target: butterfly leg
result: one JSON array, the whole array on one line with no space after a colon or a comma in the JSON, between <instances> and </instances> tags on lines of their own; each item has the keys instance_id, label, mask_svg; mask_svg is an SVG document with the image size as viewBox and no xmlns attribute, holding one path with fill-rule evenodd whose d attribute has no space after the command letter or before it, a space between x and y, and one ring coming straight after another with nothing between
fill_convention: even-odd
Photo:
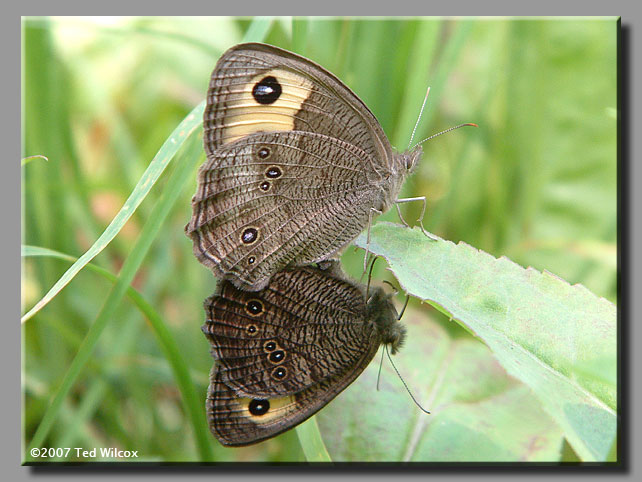
<instances>
[{"instance_id":1,"label":"butterfly leg","mask_svg":"<svg viewBox=\"0 0 642 482\"><path fill-rule=\"evenodd\" d=\"M409 224L406 222L402 215L399 205L400 204L398 201L394 203L398 214L399 219L401 220L405 227L410 228Z\"/></svg>"},{"instance_id":2,"label":"butterfly leg","mask_svg":"<svg viewBox=\"0 0 642 482\"><path fill-rule=\"evenodd\" d=\"M370 266L367 283L366 292L366 300L369 301L370 284L371 282L372 274L374 267L375 264L378 258L378 256L374 255L374 257Z\"/></svg>"},{"instance_id":3,"label":"butterfly leg","mask_svg":"<svg viewBox=\"0 0 642 482\"><path fill-rule=\"evenodd\" d=\"M366 274L367 268L367 264L370 251L369 252L370 236L370 228L371 230L373 212L377 214L382 214L381 211L371 206L369 213L369 218L367 232L367 237L366 248L364 258L364 267L362 276Z\"/></svg>"},{"instance_id":4,"label":"butterfly leg","mask_svg":"<svg viewBox=\"0 0 642 482\"><path fill-rule=\"evenodd\" d=\"M400 219L406 227L410 227L403 217L400 209L399 204L404 203L418 201L422 201L422 210L420 215L417 221L424 235L425 235L432 240L436 241L440 238L437 238L426 231L423 225L423 220L426 208L426 198L423 196L419 197L398 199L394 202Z\"/></svg>"}]
</instances>

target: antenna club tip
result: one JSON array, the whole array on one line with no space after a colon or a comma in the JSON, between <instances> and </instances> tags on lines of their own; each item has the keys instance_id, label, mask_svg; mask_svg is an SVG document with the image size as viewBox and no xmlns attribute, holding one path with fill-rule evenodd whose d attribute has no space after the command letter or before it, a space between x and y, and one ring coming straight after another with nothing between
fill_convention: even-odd
<instances>
[{"instance_id":1,"label":"antenna club tip","mask_svg":"<svg viewBox=\"0 0 642 482\"><path fill-rule=\"evenodd\" d=\"M474 123L467 123L463 125L466 126L479 127L478 124Z\"/></svg>"}]
</instances>

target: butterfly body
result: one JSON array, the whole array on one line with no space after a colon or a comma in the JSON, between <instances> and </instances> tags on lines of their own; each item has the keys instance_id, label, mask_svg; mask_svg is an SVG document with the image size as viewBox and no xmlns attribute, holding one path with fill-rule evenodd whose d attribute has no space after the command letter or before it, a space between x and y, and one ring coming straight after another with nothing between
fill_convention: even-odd
<instances>
[{"instance_id":1,"label":"butterfly body","mask_svg":"<svg viewBox=\"0 0 642 482\"><path fill-rule=\"evenodd\" d=\"M312 266L285 270L275 274L266 288L258 292L238 290L232 283L222 281L217 293L205 301L206 319L203 331L210 342L216 362L211 372L207 403L207 412L211 430L222 444L233 446L255 443L285 431L316 413L346 387L366 368L382 343L389 344L393 353L402 345L406 330L399 322L389 296L376 288L367 301L362 288L344 279L331 270L321 270Z\"/></svg>"},{"instance_id":2,"label":"butterfly body","mask_svg":"<svg viewBox=\"0 0 642 482\"><path fill-rule=\"evenodd\" d=\"M336 77L312 61L278 48L262 44L241 44L223 54L212 74L204 118L204 142L207 159L199 171L197 191L192 201L193 215L185 231L193 239L195 256L219 277L230 280L236 287L250 291L262 290L274 274L287 266L300 266L329 259L367 227L373 211L384 212L394 202L405 178L421 155L420 146L410 152L395 153L374 115L357 96Z\"/></svg>"}]
</instances>

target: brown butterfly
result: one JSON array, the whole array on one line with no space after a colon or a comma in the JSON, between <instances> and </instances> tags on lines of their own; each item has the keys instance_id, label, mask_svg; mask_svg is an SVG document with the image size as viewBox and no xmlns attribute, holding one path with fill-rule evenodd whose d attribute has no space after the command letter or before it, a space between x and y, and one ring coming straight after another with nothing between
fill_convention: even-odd
<instances>
[{"instance_id":1,"label":"brown butterfly","mask_svg":"<svg viewBox=\"0 0 642 482\"><path fill-rule=\"evenodd\" d=\"M314 267L302 267L285 270L275 274L266 288L258 292L250 292L237 289L230 282L221 282L217 294L205 300L206 322L201 328L211 343L212 356L217 360L211 372L206 408L211 431L223 445L234 446L253 444L284 432L313 415L356 379L370 362L381 344L389 344L394 355L404 341L405 329L397 320L397 313L389 298L380 288L372 290L367 301L363 288L344 279L337 269L322 270Z\"/></svg>"},{"instance_id":2,"label":"brown butterfly","mask_svg":"<svg viewBox=\"0 0 642 482\"><path fill-rule=\"evenodd\" d=\"M250 43L235 46L224 53L212 73L204 116L204 143L207 159L199 170L197 191L192 200L193 214L185 229L192 241L195 256L217 276L229 280L240 289L258 291L267 286L270 277L287 266L300 266L331 259L371 223L373 215L383 212L395 202L404 179L414 167L422 152L420 146L401 154L395 153L376 118L364 103L334 75L310 60L285 50L264 44Z\"/></svg>"}]
</instances>

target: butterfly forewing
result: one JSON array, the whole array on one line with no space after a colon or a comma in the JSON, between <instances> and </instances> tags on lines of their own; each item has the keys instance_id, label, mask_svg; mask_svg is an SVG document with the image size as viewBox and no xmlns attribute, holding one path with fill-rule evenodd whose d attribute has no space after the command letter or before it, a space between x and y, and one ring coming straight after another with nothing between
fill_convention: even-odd
<instances>
[{"instance_id":1,"label":"butterfly forewing","mask_svg":"<svg viewBox=\"0 0 642 482\"><path fill-rule=\"evenodd\" d=\"M384 133L375 117L363 102L336 77L312 61L282 49L267 45L254 43L237 45L225 52L218 62L212 74L208 94L208 103L204 116L204 138L206 151L209 155L223 145L260 131L289 131L294 130L312 132L342 140L359 147L370 157L378 159L385 167L391 158L391 148Z\"/></svg>"}]
</instances>

